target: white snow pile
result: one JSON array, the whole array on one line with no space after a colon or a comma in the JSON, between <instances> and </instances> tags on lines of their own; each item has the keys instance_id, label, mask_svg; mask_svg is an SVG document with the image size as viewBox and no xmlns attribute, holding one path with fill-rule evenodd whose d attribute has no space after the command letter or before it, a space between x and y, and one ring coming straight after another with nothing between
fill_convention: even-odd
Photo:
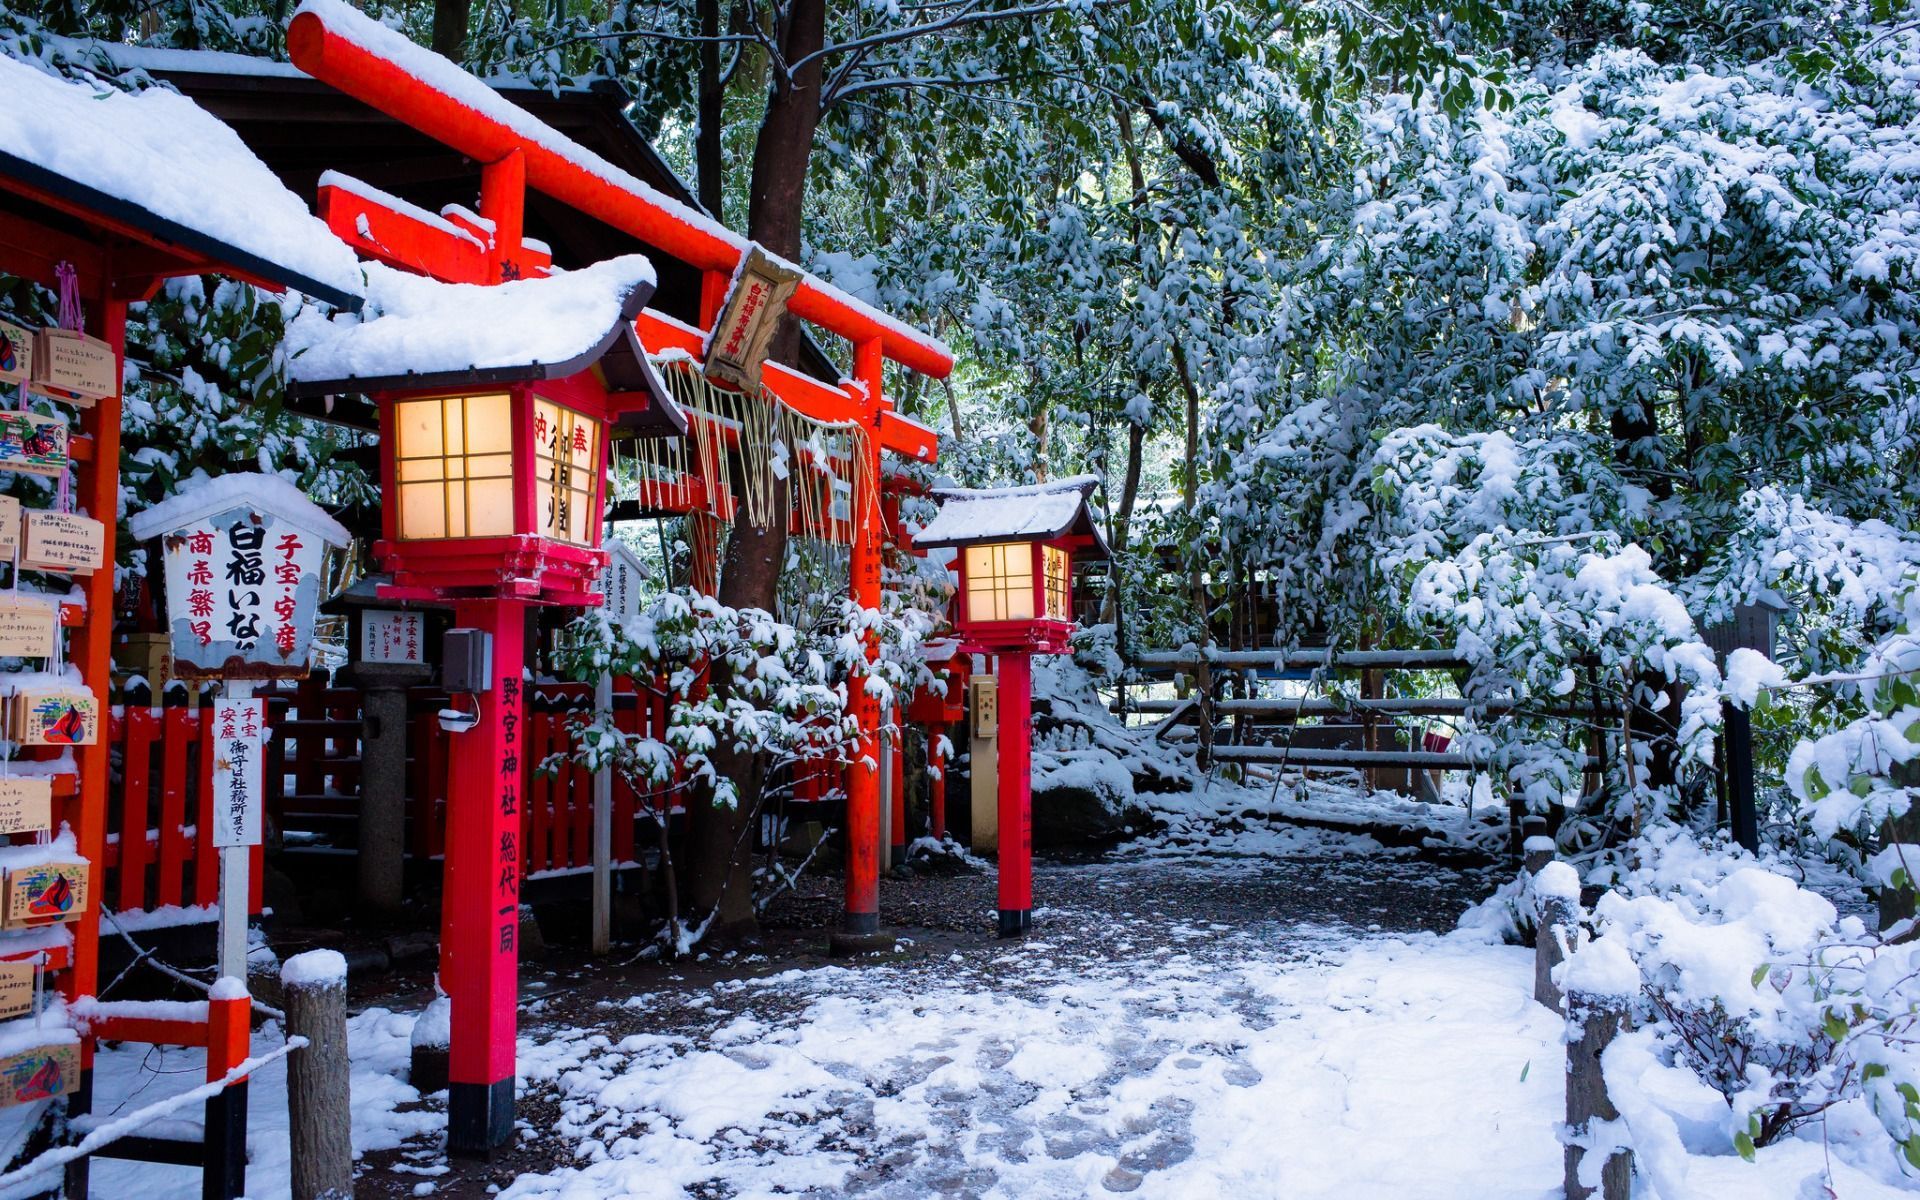
<instances>
[{"instance_id":1,"label":"white snow pile","mask_svg":"<svg viewBox=\"0 0 1920 1200\"><path fill-rule=\"evenodd\" d=\"M354 254L251 153L231 129L179 93L156 87L133 93L71 81L42 72L16 59L0 56L0 91L8 100L0 109L0 152L142 209L269 263L348 295L362 294L361 272Z\"/></svg>"},{"instance_id":2,"label":"white snow pile","mask_svg":"<svg viewBox=\"0 0 1920 1200\"><path fill-rule=\"evenodd\" d=\"M367 264L367 302L364 314L325 314L313 308L302 309L287 326L288 375L291 381L331 381L565 363L593 350L622 321L624 305L635 287L654 283L653 267L643 255L625 255L554 276L488 285L443 283L374 263Z\"/></svg>"},{"instance_id":3,"label":"white snow pile","mask_svg":"<svg viewBox=\"0 0 1920 1200\"><path fill-rule=\"evenodd\" d=\"M1779 1150L1803 1162L1831 1160L1880 1183L1911 1187L1920 1170L1920 1063L1913 1036L1920 1021L1920 947L1888 943L1776 869L1739 851L1700 846L1685 830L1660 826L1636 843L1638 866L1595 906L1595 939L1572 955L1560 978L1564 987L1634 995L1635 1030L1614 1044L1604 1059L1610 1094L1622 1111L1640 1167L1662 1200L1737 1194L1723 1189L1739 1176L1701 1165L1700 1156L1752 1158Z\"/></svg>"}]
</instances>

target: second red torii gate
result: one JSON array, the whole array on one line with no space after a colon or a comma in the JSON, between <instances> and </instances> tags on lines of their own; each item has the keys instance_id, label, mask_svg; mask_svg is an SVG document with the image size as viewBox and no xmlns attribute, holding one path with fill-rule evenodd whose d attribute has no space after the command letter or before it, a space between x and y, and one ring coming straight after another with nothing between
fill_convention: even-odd
<instances>
[{"instance_id":1,"label":"second red torii gate","mask_svg":"<svg viewBox=\"0 0 1920 1200\"><path fill-rule=\"evenodd\" d=\"M300 69L481 163L479 222L438 217L337 179L322 188L321 212L335 232L366 255L409 269L484 273L458 282L491 283L546 269L546 255L523 240L525 189L533 188L702 270L701 327L712 327L749 241L698 211L672 200L559 134L457 66L334 0L307 0L288 28L289 55ZM880 479L878 456L884 447L922 462L934 461L936 440L931 430L893 411L882 388L884 360L942 379L954 364L945 345L804 273L788 308L796 315L848 340L854 348L854 381L838 388L773 365L762 376L769 391L803 415L829 422L856 422L869 431L866 479ZM856 677L850 684L862 759L849 773L847 869L842 933L858 938L878 933L879 705ZM854 498L851 535L852 598L865 608L880 603L882 523L878 494ZM638 329L648 350L701 349L704 332L658 314L643 313Z\"/></svg>"}]
</instances>

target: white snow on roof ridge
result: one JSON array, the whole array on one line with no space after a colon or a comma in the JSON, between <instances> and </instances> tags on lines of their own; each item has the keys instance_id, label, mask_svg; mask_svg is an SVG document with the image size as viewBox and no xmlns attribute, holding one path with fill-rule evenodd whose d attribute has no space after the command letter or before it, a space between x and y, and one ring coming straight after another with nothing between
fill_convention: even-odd
<instances>
[{"instance_id":1,"label":"white snow on roof ridge","mask_svg":"<svg viewBox=\"0 0 1920 1200\"><path fill-rule=\"evenodd\" d=\"M623 318L625 303L635 287L656 281L648 258L636 254L609 259L578 270L490 285L445 283L376 263L367 264L367 305L363 316L328 315L305 308L287 325L288 375L295 382L371 379L565 363L594 349Z\"/></svg>"},{"instance_id":2,"label":"white snow on roof ridge","mask_svg":"<svg viewBox=\"0 0 1920 1200\"><path fill-rule=\"evenodd\" d=\"M128 518L129 531L137 540L147 540L237 508L247 508L263 512L305 528L342 549L351 543L351 533L295 485L280 476L258 473L233 473L214 477L202 476L189 480L171 497Z\"/></svg>"},{"instance_id":3,"label":"white snow on roof ridge","mask_svg":"<svg viewBox=\"0 0 1920 1200\"><path fill-rule=\"evenodd\" d=\"M78 55L93 55L117 70L140 70L166 72L201 73L233 77L310 78L291 63L262 56L235 52L138 46L87 38L57 36L52 39Z\"/></svg>"},{"instance_id":4,"label":"white snow on roof ridge","mask_svg":"<svg viewBox=\"0 0 1920 1200\"><path fill-rule=\"evenodd\" d=\"M0 90L9 100L0 110L0 150L63 178L134 205L276 267L355 297L362 291L357 257L248 149L234 131L181 94L158 86L135 92L98 88L49 74L18 60L0 56Z\"/></svg>"},{"instance_id":5,"label":"white snow on roof ridge","mask_svg":"<svg viewBox=\"0 0 1920 1200\"><path fill-rule=\"evenodd\" d=\"M1070 491L1083 493L1100 483L1098 476L1088 473L1031 484L980 489L968 488L933 488L933 495L963 503L1000 498L1062 494Z\"/></svg>"},{"instance_id":6,"label":"white snow on roof ridge","mask_svg":"<svg viewBox=\"0 0 1920 1200\"><path fill-rule=\"evenodd\" d=\"M1094 476L1075 476L1047 483L981 491L940 490L933 493L941 502L938 513L915 537L916 545L931 546L989 539L1023 539L1058 536L1072 527L1086 501L1087 489L1098 481Z\"/></svg>"},{"instance_id":7,"label":"white snow on roof ridge","mask_svg":"<svg viewBox=\"0 0 1920 1200\"><path fill-rule=\"evenodd\" d=\"M696 208L669 196L563 135L460 66L356 10L342 0L302 0L294 14L309 13L322 22L328 30L367 51L395 63L411 75L463 105L499 123L606 182L631 191L745 255L750 241ZM809 286L909 340L934 347L949 358L953 354L944 342L841 290L769 251L772 260L802 272Z\"/></svg>"}]
</instances>

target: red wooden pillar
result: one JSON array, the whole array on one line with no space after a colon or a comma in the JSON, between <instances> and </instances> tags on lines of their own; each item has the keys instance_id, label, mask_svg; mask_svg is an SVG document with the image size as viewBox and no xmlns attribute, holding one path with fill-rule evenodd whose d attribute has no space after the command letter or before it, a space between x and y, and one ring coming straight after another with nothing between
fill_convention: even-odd
<instances>
[{"instance_id":1,"label":"red wooden pillar","mask_svg":"<svg viewBox=\"0 0 1920 1200\"><path fill-rule=\"evenodd\" d=\"M929 836L937 841L946 838L946 766L942 743L945 726L935 726L928 729L929 819Z\"/></svg>"},{"instance_id":2,"label":"red wooden pillar","mask_svg":"<svg viewBox=\"0 0 1920 1200\"><path fill-rule=\"evenodd\" d=\"M1031 654L1025 651L1002 651L998 655L999 752L998 765L999 799L999 869L998 888L999 934L1003 937L1018 936L1030 928L1032 911L1030 719L1031 707Z\"/></svg>"},{"instance_id":3,"label":"red wooden pillar","mask_svg":"<svg viewBox=\"0 0 1920 1200\"><path fill-rule=\"evenodd\" d=\"M479 716L475 727L455 735L450 756L443 909L441 980L451 1000L449 1151L460 1154L484 1154L509 1142L513 1134L519 909L522 764L526 738L523 685L525 601L484 599L458 602L455 615L459 626L487 631L492 640L490 689L477 697Z\"/></svg>"},{"instance_id":4,"label":"red wooden pillar","mask_svg":"<svg viewBox=\"0 0 1920 1200\"><path fill-rule=\"evenodd\" d=\"M857 671L849 682L851 705L859 733L855 759L847 773L844 901L841 934L857 938L878 935L879 759L879 704L866 690L866 673ZM853 496L850 558L852 597L861 608L878 609L881 599L881 515L877 490L879 476L878 423L881 404L881 343L875 338L856 345L855 376L866 388L866 439L857 440L855 451L869 456L863 470L855 472L855 479L872 481L865 494ZM879 650L870 640L866 657L872 662Z\"/></svg>"}]
</instances>

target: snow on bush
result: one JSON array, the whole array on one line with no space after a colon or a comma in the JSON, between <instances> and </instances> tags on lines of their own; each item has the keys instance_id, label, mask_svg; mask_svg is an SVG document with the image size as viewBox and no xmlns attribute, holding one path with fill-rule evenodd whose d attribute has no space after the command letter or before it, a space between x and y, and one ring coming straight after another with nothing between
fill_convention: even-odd
<instances>
[{"instance_id":1,"label":"snow on bush","mask_svg":"<svg viewBox=\"0 0 1920 1200\"><path fill-rule=\"evenodd\" d=\"M1710 1088L1723 1102L1716 1135L1744 1156L1841 1110L1870 1113L1907 1167L1920 1174L1920 1057L1912 1041L1920 1020L1920 945L1890 943L1775 868L1737 850L1702 845L1683 829L1666 825L1634 843L1637 864L1594 907L1595 939L1574 954L1560 981L1570 989L1585 986L1574 964L1630 965L1643 1029L1606 1060L1609 1083L1642 1151L1652 1153L1655 1176L1677 1169L1671 1143L1677 1138L1673 1089L1654 1086L1660 1071L1681 1071L1689 1086ZM1892 1172L1894 1159L1885 1149L1849 1142L1845 1154Z\"/></svg>"}]
</instances>

